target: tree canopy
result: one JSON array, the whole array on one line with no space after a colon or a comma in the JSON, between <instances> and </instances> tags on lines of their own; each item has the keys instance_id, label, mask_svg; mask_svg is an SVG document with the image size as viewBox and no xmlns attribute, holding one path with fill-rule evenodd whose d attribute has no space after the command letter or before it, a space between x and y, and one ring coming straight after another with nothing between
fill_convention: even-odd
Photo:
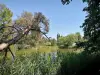
<instances>
[{"instance_id":1,"label":"tree canopy","mask_svg":"<svg viewBox=\"0 0 100 75\"><path fill-rule=\"evenodd\" d=\"M21 38L24 42L25 45L26 42L25 41L27 40L28 43L26 44L29 44L29 42L34 42L30 40L32 39L36 40L36 39L31 37L31 34L34 34L31 32L35 32L35 33L36 38L40 38L39 36L44 34L46 36L47 37L45 34L47 34L49 31L49 22L45 15L44 15L40 12L35 12L34 16L32 13L25 11L21 14L22 15L17 18L19 19L16 19L13 23L12 20L12 13L9 8L8 9L5 5L1 4L0 5L0 51L4 51L5 52L4 61L7 55L8 50L10 51L14 59L14 55L10 49L10 46L15 44L21 40ZM24 36L28 36L28 39L25 39L24 40Z\"/></svg>"},{"instance_id":2,"label":"tree canopy","mask_svg":"<svg viewBox=\"0 0 100 75\"><path fill-rule=\"evenodd\" d=\"M81 36L79 32L78 32L74 34L69 34L66 36L60 36L60 34L58 34L57 37L58 37L57 42L58 46L62 48L65 48L74 47L76 42L80 42L84 40L82 36ZM58 36L59 35L59 38Z\"/></svg>"},{"instance_id":3,"label":"tree canopy","mask_svg":"<svg viewBox=\"0 0 100 75\"><path fill-rule=\"evenodd\" d=\"M42 37L42 35L48 33L49 29L49 22L47 18L44 16L46 15L44 15L40 12L37 13L36 11L33 15L31 12L23 11L25 12L22 12L20 16L17 16L19 17L15 20L15 24L14 25L22 29L23 31L27 26L32 25L32 28L33 30L30 31L28 35L23 38L25 39L21 39L19 42L19 44L23 45L21 46L20 47L24 46L23 47L26 45L29 45L34 46L41 41ZM34 29L39 30L39 31L34 31ZM39 32L40 30L42 32Z\"/></svg>"},{"instance_id":4,"label":"tree canopy","mask_svg":"<svg viewBox=\"0 0 100 75\"><path fill-rule=\"evenodd\" d=\"M0 26L3 25L7 25L11 24L12 20L13 13L12 13L10 9L5 6L4 4L0 4Z\"/></svg>"},{"instance_id":5,"label":"tree canopy","mask_svg":"<svg viewBox=\"0 0 100 75\"><path fill-rule=\"evenodd\" d=\"M62 4L65 5L63 4L68 4L73 0L61 0ZM88 2L88 0L81 0L84 2Z\"/></svg>"},{"instance_id":6,"label":"tree canopy","mask_svg":"<svg viewBox=\"0 0 100 75\"><path fill-rule=\"evenodd\" d=\"M84 36L88 38L88 42L85 50L90 53L92 52L96 52L100 50L100 0L89 0L88 2L88 6L83 9L83 11L86 11L88 13L84 22L82 26L84 31Z\"/></svg>"},{"instance_id":7,"label":"tree canopy","mask_svg":"<svg viewBox=\"0 0 100 75\"><path fill-rule=\"evenodd\" d=\"M88 39L87 44L85 50L85 51L89 53L96 52L100 50L100 20L99 22L100 16L100 0L83 0L83 2L87 2L87 6L82 10L87 12L86 20L85 18L83 25L82 26L82 27L84 31L84 37ZM73 0L61 0L63 4L68 4Z\"/></svg>"}]
</instances>

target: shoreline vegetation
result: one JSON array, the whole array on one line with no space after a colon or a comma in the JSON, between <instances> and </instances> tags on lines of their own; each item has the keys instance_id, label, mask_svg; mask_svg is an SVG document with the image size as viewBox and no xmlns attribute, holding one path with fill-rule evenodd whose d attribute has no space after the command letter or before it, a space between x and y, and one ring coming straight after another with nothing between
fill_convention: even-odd
<instances>
[{"instance_id":1,"label":"shoreline vegetation","mask_svg":"<svg viewBox=\"0 0 100 75\"><path fill-rule=\"evenodd\" d=\"M59 34L60 32L58 29L57 34L52 34L57 36L56 37L56 38L46 36L52 27L50 26L51 22L47 17L48 16L50 19L50 15L47 15L43 14L43 12L35 12L35 13L27 11L23 11L20 15L17 15L17 17L14 21L13 17L16 11L15 12L11 10L11 9L7 7L9 3L1 4L0 2L0 51L2 51L0 54L0 75L100 75L100 0L82 0L84 4L85 3L86 3L84 8L83 9L84 12L86 12L85 20L84 21L80 27L83 29L84 35L83 37L80 33L81 32L76 32L65 35ZM70 13L63 14L59 12L56 16L58 15L59 19L61 19L61 21L63 21L67 22L68 19L65 20L64 17L69 15L70 18L72 16L68 14ZM61 1L63 5L68 4L74 0L61 0ZM65 28L66 26L65 27L66 24L55 22L53 23L61 24L61 26ZM65 32L64 30L64 33L68 33L67 28ZM20 5L17 9L19 10ZM23 6L25 8L21 8L23 9L27 8ZM71 25L70 23L66 25ZM38 7L41 4L39 3ZM42 5L44 6L43 8L47 6ZM77 3L73 3L71 4L75 4ZM55 32L55 28L53 32ZM77 27L76 30L78 30ZM69 8L72 9L74 8ZM63 17L60 16L62 15ZM75 24L77 23L72 23ZM74 29L74 24L73 27ZM69 28L71 27L66 27Z\"/></svg>"},{"instance_id":2,"label":"shoreline vegetation","mask_svg":"<svg viewBox=\"0 0 100 75\"><path fill-rule=\"evenodd\" d=\"M25 49L27 50L21 50L16 52L16 58L14 62L12 63L10 58L9 60L9 56L10 57L8 53L8 58L8 59L5 65L0 65L0 71L1 75L67 75L65 74L69 75L73 75L75 72L75 75L76 75L83 69L88 66L89 63L95 60L96 56L100 54L93 54L88 56L82 53L82 49L81 51L78 49L76 52L75 49L71 50L73 49L69 49L53 50L55 49L59 49L55 46L48 46L46 47L42 47L38 50L42 50L40 51L35 52L34 50L30 49L31 50ZM46 50L50 50L51 48L51 52L46 52ZM44 53L43 51L44 49ZM78 52L79 50L80 52Z\"/></svg>"}]
</instances>

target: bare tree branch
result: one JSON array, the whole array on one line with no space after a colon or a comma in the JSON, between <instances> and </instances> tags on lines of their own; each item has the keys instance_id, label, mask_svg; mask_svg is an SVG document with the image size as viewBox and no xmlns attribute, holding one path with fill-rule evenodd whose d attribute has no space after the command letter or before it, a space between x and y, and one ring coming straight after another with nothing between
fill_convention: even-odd
<instances>
[{"instance_id":1,"label":"bare tree branch","mask_svg":"<svg viewBox=\"0 0 100 75\"><path fill-rule=\"evenodd\" d=\"M33 30L34 31L40 32L41 33L47 37L49 39L46 34L46 33L41 31L39 24L42 23L43 23L45 27L44 30L44 31L48 32L48 28L49 30L48 25L49 24L48 21L47 22L46 17L43 15L41 14L43 13L36 13L32 21L32 23L29 23L29 25L27 25L25 29L22 30L21 28L17 28L15 25L6 27L4 26L3 25L0 29L1 30L5 28L11 28L12 30L12 32L9 32L5 35L4 33L4 37L6 37L5 41L3 41L0 45L0 50L4 50L5 52L4 61L5 63L5 59L7 55L7 51L9 50L13 58L15 58L13 53L10 48L11 45L15 44L20 40L26 35L30 32L29 31ZM6 40L9 34L10 37L11 34L15 34L13 32L14 28L16 31L14 32L18 35L16 35L11 38L12 39ZM20 34L20 29L22 31ZM30 24L31 24L32 25L30 25ZM1 40L2 40L2 39L1 38Z\"/></svg>"}]
</instances>

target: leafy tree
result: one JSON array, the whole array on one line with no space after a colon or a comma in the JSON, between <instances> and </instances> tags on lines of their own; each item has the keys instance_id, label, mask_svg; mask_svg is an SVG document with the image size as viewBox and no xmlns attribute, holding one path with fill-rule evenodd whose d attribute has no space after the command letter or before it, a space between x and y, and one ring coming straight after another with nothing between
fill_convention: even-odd
<instances>
[{"instance_id":1,"label":"leafy tree","mask_svg":"<svg viewBox=\"0 0 100 75\"><path fill-rule=\"evenodd\" d=\"M59 37L57 45L60 47L65 48L67 48L75 46L76 43L76 45L81 42L85 42L85 39L81 36L82 35L78 32L74 34L70 34L66 36L61 36Z\"/></svg>"},{"instance_id":2,"label":"leafy tree","mask_svg":"<svg viewBox=\"0 0 100 75\"><path fill-rule=\"evenodd\" d=\"M89 0L87 4L89 5L83 9L85 10L82 11L86 11L88 13L84 22L82 26L84 31L84 36L88 38L88 42L86 47L85 50L86 51L90 53L99 51L100 49L100 41L99 43L100 39L100 19L99 21L100 17L100 0Z\"/></svg>"},{"instance_id":3,"label":"leafy tree","mask_svg":"<svg viewBox=\"0 0 100 75\"><path fill-rule=\"evenodd\" d=\"M60 35L58 32L57 37L57 45L59 45L59 41Z\"/></svg>"},{"instance_id":4,"label":"leafy tree","mask_svg":"<svg viewBox=\"0 0 100 75\"><path fill-rule=\"evenodd\" d=\"M71 46L72 46L72 45L75 41L75 35L74 34L70 34L66 36L66 41L65 42L67 43L65 43L68 47Z\"/></svg>"},{"instance_id":5,"label":"leafy tree","mask_svg":"<svg viewBox=\"0 0 100 75\"><path fill-rule=\"evenodd\" d=\"M7 39L7 35L5 38L4 34L7 34L8 30L10 32L9 28L7 29L8 28L2 29L2 27L6 26L11 25L12 21L12 18L13 14L10 9L5 6L4 4L0 4L0 42L1 44L3 40L4 42L6 37ZM9 36L8 35L8 37L9 37Z\"/></svg>"},{"instance_id":6,"label":"leafy tree","mask_svg":"<svg viewBox=\"0 0 100 75\"><path fill-rule=\"evenodd\" d=\"M76 39L75 34L70 34L66 36L60 36L58 40L59 41L58 44L59 47L66 48L71 47L73 44L73 42L74 44L77 38Z\"/></svg>"},{"instance_id":7,"label":"leafy tree","mask_svg":"<svg viewBox=\"0 0 100 75\"><path fill-rule=\"evenodd\" d=\"M23 29L22 30L28 26L31 25L33 25L32 29L33 28L34 30L34 28L38 30L41 30L41 32L31 30L27 36L25 37L24 38L25 41L24 42L22 38L20 41L22 41L20 43L21 45L23 41L23 44L34 46L36 46L36 45L40 43L38 42L41 42L42 35L47 33L49 30L49 24L48 26L49 23L47 19L43 14L39 12L40 13L35 13L34 15L30 12L24 11L21 15L20 17L19 15L17 20L15 20L15 24L13 24L19 27ZM36 19L38 18L36 17L40 18L40 20L35 20ZM34 20L36 21L34 23ZM44 33L41 33L42 32Z\"/></svg>"},{"instance_id":8,"label":"leafy tree","mask_svg":"<svg viewBox=\"0 0 100 75\"><path fill-rule=\"evenodd\" d=\"M100 39L100 20L99 22L100 16L100 0L83 0L83 2L87 2L87 6L82 10L87 12L86 20L85 18L85 20L82 26L82 27L84 31L84 37L88 39L85 49L85 50L87 53L98 52L100 49L100 41L99 43ZM62 0L62 2L63 4L70 3L70 1L73 1L71 0Z\"/></svg>"},{"instance_id":9,"label":"leafy tree","mask_svg":"<svg viewBox=\"0 0 100 75\"><path fill-rule=\"evenodd\" d=\"M22 12L20 17L19 15L17 20L15 20L16 24L24 27L28 25L31 25L32 23L33 18L33 14L30 12L24 11L23 14Z\"/></svg>"},{"instance_id":10,"label":"leafy tree","mask_svg":"<svg viewBox=\"0 0 100 75\"><path fill-rule=\"evenodd\" d=\"M80 41L82 38L81 34L78 32L76 34L75 32L76 41Z\"/></svg>"},{"instance_id":11,"label":"leafy tree","mask_svg":"<svg viewBox=\"0 0 100 75\"><path fill-rule=\"evenodd\" d=\"M24 28L20 28L20 27L17 29L17 27L15 26L16 24L15 22L14 26L10 26L10 28L16 28L17 31L18 30L18 35L17 33L17 35L14 35L14 37L8 40L4 39L6 40L4 41L0 44L0 51L4 51L5 53L3 61L4 64L5 62L5 58L6 60L8 50L9 50L13 57L14 60L14 55L11 50L10 47L11 45L16 44L19 40L24 39L22 38L26 35L30 35L29 34L31 35L30 31L35 31L40 32L46 36L47 37L45 34L49 31L49 23L47 18L40 12L37 13L36 14L35 12L34 17L32 21L31 26L30 24L28 25ZM20 31L18 29L21 29L22 31L23 32L19 33ZM8 36L8 34L5 34L5 36ZM43 29L40 28L43 27ZM13 29L12 32L14 31ZM41 24L42 22L42 26ZM5 28L5 27L4 26L4 28ZM8 31L8 33L9 33L9 32ZM31 39L30 38L30 40L31 40Z\"/></svg>"},{"instance_id":12,"label":"leafy tree","mask_svg":"<svg viewBox=\"0 0 100 75\"><path fill-rule=\"evenodd\" d=\"M12 13L10 9L5 6L4 4L0 4L0 26L3 25L7 25L11 24L12 20L13 13Z\"/></svg>"},{"instance_id":13,"label":"leafy tree","mask_svg":"<svg viewBox=\"0 0 100 75\"><path fill-rule=\"evenodd\" d=\"M60 35L58 32L57 37L57 41L59 39Z\"/></svg>"},{"instance_id":14,"label":"leafy tree","mask_svg":"<svg viewBox=\"0 0 100 75\"><path fill-rule=\"evenodd\" d=\"M21 13L21 16L17 16L19 17L15 20L15 22L14 26L22 29L20 32L22 32L22 30L24 30L28 25L32 25L33 20L32 22L33 18L33 14L30 12L24 11L25 12ZM24 38L20 40L17 44L18 49L20 49L24 48L28 45L32 45L33 42L34 44L32 37L32 33L30 37L29 33L28 35L23 37ZM30 32L31 34L31 31ZM31 40L30 41L30 39L31 39ZM34 46L34 45L33 44L33 46Z\"/></svg>"},{"instance_id":15,"label":"leafy tree","mask_svg":"<svg viewBox=\"0 0 100 75\"><path fill-rule=\"evenodd\" d=\"M51 40L50 38L51 46L55 46L57 42L53 37Z\"/></svg>"}]
</instances>

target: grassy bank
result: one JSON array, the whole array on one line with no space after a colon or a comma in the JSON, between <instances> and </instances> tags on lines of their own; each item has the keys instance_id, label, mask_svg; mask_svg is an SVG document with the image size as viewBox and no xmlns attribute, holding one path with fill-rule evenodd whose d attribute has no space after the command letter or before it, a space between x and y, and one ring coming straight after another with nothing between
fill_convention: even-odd
<instances>
[{"instance_id":1,"label":"grassy bank","mask_svg":"<svg viewBox=\"0 0 100 75\"><path fill-rule=\"evenodd\" d=\"M93 67L90 67L94 65L96 65L94 66L100 67L98 63L96 62L100 62L99 60L100 56L100 53L89 55L87 55L83 53L82 52L83 49L78 49L77 51L74 49L60 49L59 51L57 47L52 47L46 46L48 47L41 47L36 50L37 49L33 48L25 50L16 51L16 58L13 64L11 61L12 60L7 60L7 63L4 65L0 64L0 75L81 75L85 75L89 72L91 71L91 73L95 71L97 69ZM55 56L50 52L55 52L56 50L57 52L56 56ZM8 52L8 58L10 58L10 54ZM92 72L91 69L93 68L94 68ZM80 72L83 72L83 74L82 73L80 74ZM87 74L89 75L90 75L92 74ZM89 64L90 66L88 66ZM84 74L85 72L86 74ZM94 75L96 75L95 73Z\"/></svg>"},{"instance_id":2,"label":"grassy bank","mask_svg":"<svg viewBox=\"0 0 100 75\"><path fill-rule=\"evenodd\" d=\"M53 57L51 53L46 53L36 52L32 52L29 54L24 54L26 53L20 54L19 53L17 57L16 58L16 59L13 64L8 60L6 64L4 65L0 65L0 74L3 75L83 75L81 74L77 74L79 73L85 69L87 66L88 68L88 65L96 60L97 60L96 57L96 56L100 54L98 54L86 55L82 53L79 53L71 51L72 52L66 51L68 52L57 52L57 56L56 54L57 57ZM100 57L99 55L98 58Z\"/></svg>"},{"instance_id":3,"label":"grassy bank","mask_svg":"<svg viewBox=\"0 0 100 75\"><path fill-rule=\"evenodd\" d=\"M32 53L29 55L24 55L26 54L20 55L16 58L16 59L12 65L9 61L7 64L6 64L2 66L1 64L0 67L0 75L56 75L56 73L58 69L60 66L60 61L61 63L60 58L55 59L54 60L50 54L46 55L48 54L42 53L43 54L36 52L38 53Z\"/></svg>"}]
</instances>

